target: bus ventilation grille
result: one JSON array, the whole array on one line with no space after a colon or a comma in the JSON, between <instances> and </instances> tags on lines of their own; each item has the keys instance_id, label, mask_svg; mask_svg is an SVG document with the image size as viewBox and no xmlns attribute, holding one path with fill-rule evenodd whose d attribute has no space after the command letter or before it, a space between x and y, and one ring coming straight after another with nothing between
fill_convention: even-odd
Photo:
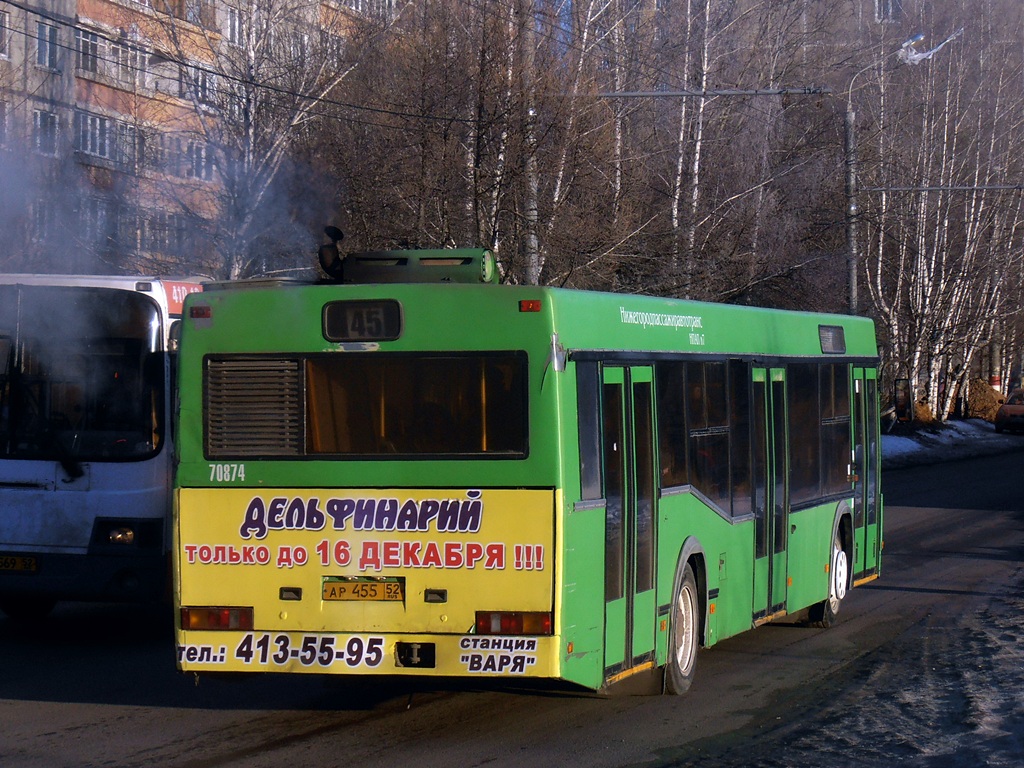
<instances>
[{"instance_id":1,"label":"bus ventilation grille","mask_svg":"<svg viewBox=\"0 0 1024 768\"><path fill-rule=\"evenodd\" d=\"M206 452L209 458L256 456L293 456L302 453L304 443L302 386L300 362L295 359L262 359L208 359L205 372Z\"/></svg>"}]
</instances>

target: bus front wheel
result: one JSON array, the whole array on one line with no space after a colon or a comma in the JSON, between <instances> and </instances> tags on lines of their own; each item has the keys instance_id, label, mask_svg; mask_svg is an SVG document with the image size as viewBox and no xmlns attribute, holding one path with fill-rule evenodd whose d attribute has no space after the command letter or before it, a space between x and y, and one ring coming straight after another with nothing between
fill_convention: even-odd
<instances>
[{"instance_id":1,"label":"bus front wheel","mask_svg":"<svg viewBox=\"0 0 1024 768\"><path fill-rule=\"evenodd\" d=\"M686 563L677 579L675 597L671 614L669 658L666 666L665 677L665 685L667 692L677 695L685 693L691 686L695 670L697 649L699 644L700 611L696 581L691 566Z\"/></svg>"},{"instance_id":2,"label":"bus front wheel","mask_svg":"<svg viewBox=\"0 0 1024 768\"><path fill-rule=\"evenodd\" d=\"M813 625L825 628L833 626L836 622L841 602L846 596L849 581L850 567L848 555L838 532L834 535L829 573L829 595L827 599L811 607L809 614L810 621Z\"/></svg>"}]
</instances>

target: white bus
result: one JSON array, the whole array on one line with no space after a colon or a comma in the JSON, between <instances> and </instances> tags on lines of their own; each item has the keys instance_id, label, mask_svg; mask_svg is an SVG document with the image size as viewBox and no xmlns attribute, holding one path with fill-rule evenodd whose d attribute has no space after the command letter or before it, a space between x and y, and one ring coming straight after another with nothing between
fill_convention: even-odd
<instances>
[{"instance_id":1,"label":"white bus","mask_svg":"<svg viewBox=\"0 0 1024 768\"><path fill-rule=\"evenodd\" d=\"M112 601L147 601L163 596L169 582L169 519L172 464L173 363L174 334L185 295L202 289L198 279L171 280L141 277L75 276L0 274L0 610L15 618L45 616L59 600Z\"/></svg>"}]
</instances>

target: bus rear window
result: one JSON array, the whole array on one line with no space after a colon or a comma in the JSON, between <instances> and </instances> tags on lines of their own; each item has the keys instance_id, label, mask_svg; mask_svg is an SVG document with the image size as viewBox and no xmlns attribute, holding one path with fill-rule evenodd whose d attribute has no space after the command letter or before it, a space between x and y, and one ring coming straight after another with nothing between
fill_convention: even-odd
<instances>
[{"instance_id":1,"label":"bus rear window","mask_svg":"<svg viewBox=\"0 0 1024 768\"><path fill-rule=\"evenodd\" d=\"M526 452L526 355L521 353L499 353L495 354L407 356L334 356L306 359L307 416L306 421L306 450L308 454L375 455L490 455L523 456Z\"/></svg>"}]
</instances>

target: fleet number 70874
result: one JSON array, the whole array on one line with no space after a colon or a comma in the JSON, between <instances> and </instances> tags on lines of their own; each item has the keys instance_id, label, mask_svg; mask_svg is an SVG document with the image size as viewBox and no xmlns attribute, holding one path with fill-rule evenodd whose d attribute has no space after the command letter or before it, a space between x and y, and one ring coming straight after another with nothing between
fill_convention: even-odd
<instances>
[{"instance_id":1,"label":"fleet number 70874","mask_svg":"<svg viewBox=\"0 0 1024 768\"><path fill-rule=\"evenodd\" d=\"M245 465L238 463L216 463L210 465L210 482L233 482L245 480Z\"/></svg>"}]
</instances>

